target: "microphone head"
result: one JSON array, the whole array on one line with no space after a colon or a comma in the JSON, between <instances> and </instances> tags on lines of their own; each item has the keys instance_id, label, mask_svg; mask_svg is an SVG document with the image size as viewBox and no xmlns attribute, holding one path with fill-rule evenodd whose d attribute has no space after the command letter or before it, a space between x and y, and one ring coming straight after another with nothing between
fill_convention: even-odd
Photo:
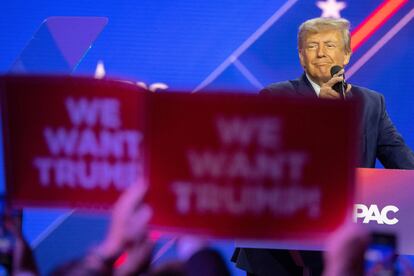
<instances>
[{"instance_id":1,"label":"microphone head","mask_svg":"<svg viewBox=\"0 0 414 276\"><path fill-rule=\"evenodd\" d=\"M338 65L335 65L331 67L330 72L331 76L333 76L343 69L342 67Z\"/></svg>"}]
</instances>

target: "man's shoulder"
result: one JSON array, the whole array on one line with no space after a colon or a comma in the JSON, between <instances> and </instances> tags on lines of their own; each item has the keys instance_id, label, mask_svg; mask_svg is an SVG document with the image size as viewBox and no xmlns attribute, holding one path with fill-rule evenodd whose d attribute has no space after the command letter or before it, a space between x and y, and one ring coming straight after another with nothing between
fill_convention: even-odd
<instances>
[{"instance_id":1,"label":"man's shoulder","mask_svg":"<svg viewBox=\"0 0 414 276\"><path fill-rule=\"evenodd\" d=\"M360 86L356 85L352 85L352 90L351 90L354 95L361 98L366 101L370 102L374 102L383 101L383 95L380 93L376 91Z\"/></svg>"},{"instance_id":2,"label":"man's shoulder","mask_svg":"<svg viewBox=\"0 0 414 276\"><path fill-rule=\"evenodd\" d=\"M298 85L299 80L287 80L289 81L285 81L273 83L267 86L260 91L260 94L275 95L284 95L288 94L289 95L293 95L295 94L297 89L296 88Z\"/></svg>"},{"instance_id":3,"label":"man's shoulder","mask_svg":"<svg viewBox=\"0 0 414 276\"><path fill-rule=\"evenodd\" d=\"M273 83L263 89L260 94L270 95L294 97L316 97L316 94L312 86L304 73L302 76L294 80L283 81L281 82Z\"/></svg>"}]
</instances>

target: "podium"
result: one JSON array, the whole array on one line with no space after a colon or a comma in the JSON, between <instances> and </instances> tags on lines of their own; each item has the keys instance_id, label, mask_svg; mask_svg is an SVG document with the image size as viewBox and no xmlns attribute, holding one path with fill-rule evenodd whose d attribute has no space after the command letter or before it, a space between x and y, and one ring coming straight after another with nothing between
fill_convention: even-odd
<instances>
[{"instance_id":1,"label":"podium","mask_svg":"<svg viewBox=\"0 0 414 276\"><path fill-rule=\"evenodd\" d=\"M356 181L353 217L348 219L362 226L370 231L390 233L394 233L397 237L397 249L399 254L404 255L414 255L414 221L412 217L412 213L414 209L414 201L412 197L414 190L413 182L414 178L414 170L368 169L364 169L360 168L356 170ZM256 242L236 241L236 247L259 248L289 249L296 250L324 250L325 241L315 239L314 241L305 243L299 243L295 241L275 242Z\"/></svg>"}]
</instances>

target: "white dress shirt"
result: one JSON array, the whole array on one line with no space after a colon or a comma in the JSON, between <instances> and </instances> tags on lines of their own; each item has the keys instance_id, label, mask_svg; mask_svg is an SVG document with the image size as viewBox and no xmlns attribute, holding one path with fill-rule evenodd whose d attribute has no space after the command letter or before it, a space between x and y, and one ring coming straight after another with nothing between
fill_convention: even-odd
<instances>
[{"instance_id":1,"label":"white dress shirt","mask_svg":"<svg viewBox=\"0 0 414 276\"><path fill-rule=\"evenodd\" d=\"M308 79L312 86L314 90L317 95L318 98L319 96L321 87L317 84L311 80L311 79L308 75L307 73L306 75L307 79Z\"/></svg>"}]
</instances>

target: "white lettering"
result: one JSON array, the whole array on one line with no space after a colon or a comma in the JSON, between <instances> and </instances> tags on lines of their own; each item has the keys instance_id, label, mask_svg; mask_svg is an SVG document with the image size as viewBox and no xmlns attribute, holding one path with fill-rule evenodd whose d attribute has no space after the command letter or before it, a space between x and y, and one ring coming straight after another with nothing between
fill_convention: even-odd
<instances>
[{"instance_id":1,"label":"white lettering","mask_svg":"<svg viewBox=\"0 0 414 276\"><path fill-rule=\"evenodd\" d=\"M354 220L355 224L357 222L359 218L363 218L367 215L368 211L368 207L362 204L355 204L354 207Z\"/></svg>"},{"instance_id":2,"label":"white lettering","mask_svg":"<svg viewBox=\"0 0 414 276\"><path fill-rule=\"evenodd\" d=\"M207 151L200 153L190 150L187 154L188 161L191 169L192 174L196 177L204 177L206 176L217 177L221 176L223 172L222 172L225 160L226 157L224 153L219 154L215 154L211 152Z\"/></svg>"},{"instance_id":3,"label":"white lettering","mask_svg":"<svg viewBox=\"0 0 414 276\"><path fill-rule=\"evenodd\" d=\"M97 133L90 128L85 129L81 131L75 128L70 130L61 127L54 130L48 127L44 131L44 135L50 152L54 155L63 154L67 156L75 156L73 155L83 156L88 155L96 157L107 157L112 156L118 158L123 158L127 154L129 158L134 159L138 158L140 154L139 150L142 139L142 135L139 131L126 130L111 132L112 131L103 130Z\"/></svg>"},{"instance_id":4,"label":"white lettering","mask_svg":"<svg viewBox=\"0 0 414 276\"><path fill-rule=\"evenodd\" d=\"M391 219L388 218L388 214L389 212L393 212L394 214L398 212L399 210L399 208L395 206L391 205L384 207L381 212L381 217L384 223L388 225L393 225L397 223L398 223L399 220L396 218L395 217Z\"/></svg>"},{"instance_id":5,"label":"white lettering","mask_svg":"<svg viewBox=\"0 0 414 276\"><path fill-rule=\"evenodd\" d=\"M81 124L85 124L91 127L96 125L99 121L102 126L109 128L119 128L121 124L119 110L119 101L115 99L108 98L104 99L100 98L89 100L83 97L77 100L70 97L65 100L66 107L71 121L75 126L80 126Z\"/></svg>"},{"instance_id":6,"label":"white lettering","mask_svg":"<svg viewBox=\"0 0 414 276\"><path fill-rule=\"evenodd\" d=\"M191 186L189 183L183 182L176 182L172 185L172 189L174 193L175 192L177 198L176 203L176 207L178 211L182 214L187 214L191 209Z\"/></svg>"},{"instance_id":7,"label":"white lettering","mask_svg":"<svg viewBox=\"0 0 414 276\"><path fill-rule=\"evenodd\" d=\"M136 131L131 131L125 131L124 134L124 138L126 145L129 158L134 159L138 158L140 155L140 148L139 146L142 141L143 137L141 132Z\"/></svg>"},{"instance_id":8,"label":"white lettering","mask_svg":"<svg viewBox=\"0 0 414 276\"><path fill-rule=\"evenodd\" d=\"M78 137L78 132L76 129L68 130L68 131L64 128L60 127L55 131L49 127L44 128L44 136L46 140L48 147L49 151L54 155L59 155L57 154L63 153L67 155L71 155L75 152L75 147Z\"/></svg>"},{"instance_id":9,"label":"white lettering","mask_svg":"<svg viewBox=\"0 0 414 276\"><path fill-rule=\"evenodd\" d=\"M240 215L257 214L268 211L276 216L291 216L298 212L305 212L309 218L315 219L320 216L320 189L311 187L265 187L260 185L240 187L225 186L207 182L196 182L196 183L181 181L177 181L172 183L171 187L175 194L177 211L183 214L187 214L191 211L199 213Z\"/></svg>"},{"instance_id":10,"label":"white lettering","mask_svg":"<svg viewBox=\"0 0 414 276\"><path fill-rule=\"evenodd\" d=\"M363 223L368 223L372 220L373 221L377 221L378 224L383 224L383 221L382 221L380 212L378 208L378 206L373 204L374 205L371 205L363 221Z\"/></svg>"},{"instance_id":11,"label":"white lettering","mask_svg":"<svg viewBox=\"0 0 414 276\"><path fill-rule=\"evenodd\" d=\"M55 158L40 157L35 159L33 165L37 169L40 183L44 186L54 184L60 187L67 187L72 188L81 187L85 189L90 189L99 188L105 190L113 187L118 190L122 190L137 179L142 174L140 165L137 161L125 162L119 162L97 161L93 160L88 162L83 160L76 161L66 158Z\"/></svg>"},{"instance_id":12,"label":"white lettering","mask_svg":"<svg viewBox=\"0 0 414 276\"><path fill-rule=\"evenodd\" d=\"M380 210L376 204L372 204L368 207L363 204L354 204L354 222L357 223L359 219L363 219L362 223L367 224L374 220L378 224L383 224L392 225L397 224L399 220L395 217L389 218L388 214L391 212L395 214L399 211L398 207L391 205L386 206Z\"/></svg>"},{"instance_id":13,"label":"white lettering","mask_svg":"<svg viewBox=\"0 0 414 276\"><path fill-rule=\"evenodd\" d=\"M99 152L99 147L97 139L94 132L90 129L86 129L81 132L81 133L79 137L79 142L77 150L77 154L81 156L87 155L96 156Z\"/></svg>"},{"instance_id":14,"label":"white lettering","mask_svg":"<svg viewBox=\"0 0 414 276\"><path fill-rule=\"evenodd\" d=\"M216 125L221 141L226 145L237 144L243 147L246 147L252 144L255 140L258 145L264 148L269 148L273 149L280 146L280 135L281 127L280 120L275 117L251 118L244 119L239 117L227 118L219 117L216 121Z\"/></svg>"},{"instance_id":15,"label":"white lettering","mask_svg":"<svg viewBox=\"0 0 414 276\"><path fill-rule=\"evenodd\" d=\"M50 178L49 176L52 163L49 158L35 158L33 164L38 170L39 172L39 180L42 186L48 186L50 183Z\"/></svg>"},{"instance_id":16,"label":"white lettering","mask_svg":"<svg viewBox=\"0 0 414 276\"><path fill-rule=\"evenodd\" d=\"M283 152L276 154L269 154L262 152L251 157L245 152L226 153L222 151L216 152L205 150L207 151L198 152L190 149L187 153L187 157L192 174L198 178L206 177L215 178L224 177L234 179L234 178L249 179L265 179L280 180L284 177L288 177L289 180L298 181L303 177L303 172L308 159L306 154L297 152Z\"/></svg>"}]
</instances>

